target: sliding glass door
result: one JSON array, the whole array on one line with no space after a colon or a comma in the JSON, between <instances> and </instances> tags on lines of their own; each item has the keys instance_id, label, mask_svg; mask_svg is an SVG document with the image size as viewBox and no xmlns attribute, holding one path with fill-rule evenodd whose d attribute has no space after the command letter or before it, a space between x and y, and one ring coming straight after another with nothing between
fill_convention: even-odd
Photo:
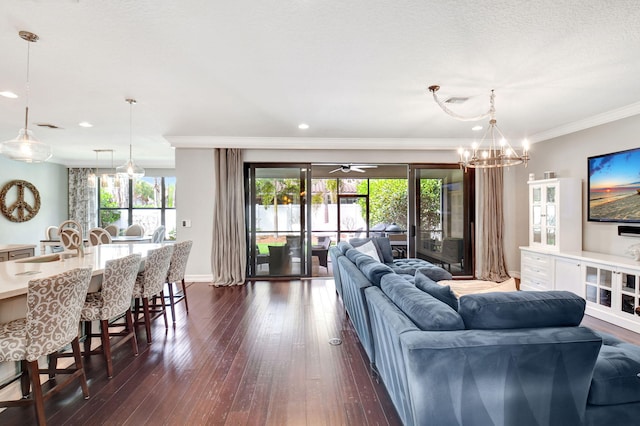
<instances>
[{"instance_id":1,"label":"sliding glass door","mask_svg":"<svg viewBox=\"0 0 640 426\"><path fill-rule=\"evenodd\" d=\"M471 169L465 172L456 165L437 165L435 166L414 166L412 172L414 185L411 189L415 200L412 223L415 224L415 246L410 248L416 257L424 259L441 266L450 271L454 275L473 276L473 243L472 239L474 214L474 171Z\"/></svg>"},{"instance_id":2,"label":"sliding glass door","mask_svg":"<svg viewBox=\"0 0 640 426\"><path fill-rule=\"evenodd\" d=\"M249 248L248 277L257 277L310 276L310 243L307 228L310 219L307 198L310 175L310 164L251 164L246 167L247 213Z\"/></svg>"}]
</instances>

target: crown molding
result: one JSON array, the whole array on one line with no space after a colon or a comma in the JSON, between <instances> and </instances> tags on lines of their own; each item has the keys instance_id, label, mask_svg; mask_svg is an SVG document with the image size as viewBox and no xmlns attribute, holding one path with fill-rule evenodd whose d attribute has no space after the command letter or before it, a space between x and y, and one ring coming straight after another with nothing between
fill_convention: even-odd
<instances>
[{"instance_id":1,"label":"crown molding","mask_svg":"<svg viewBox=\"0 0 640 426\"><path fill-rule=\"evenodd\" d=\"M590 117L570 123L532 135L528 138L531 144L544 141L576 132L612 122L629 117L640 114L640 101L632 104Z\"/></svg>"},{"instance_id":2,"label":"crown molding","mask_svg":"<svg viewBox=\"0 0 640 426\"><path fill-rule=\"evenodd\" d=\"M316 138L294 137L230 137L188 136L165 136L166 140L175 148L226 148L259 149L334 150L350 150L354 149L381 150L455 150L460 146L466 146L473 142L473 139L420 138Z\"/></svg>"}]
</instances>

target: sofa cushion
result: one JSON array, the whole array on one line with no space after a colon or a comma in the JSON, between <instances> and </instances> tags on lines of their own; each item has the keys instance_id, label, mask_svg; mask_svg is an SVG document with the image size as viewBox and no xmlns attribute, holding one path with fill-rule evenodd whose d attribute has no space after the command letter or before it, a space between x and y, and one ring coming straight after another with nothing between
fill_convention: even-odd
<instances>
[{"instance_id":1,"label":"sofa cushion","mask_svg":"<svg viewBox=\"0 0 640 426\"><path fill-rule=\"evenodd\" d=\"M378 262L380 262L380 258L378 254L378 252L373 242L369 241L361 245L355 247L355 251L356 250L364 254L365 254L373 259Z\"/></svg>"},{"instance_id":2,"label":"sofa cushion","mask_svg":"<svg viewBox=\"0 0 640 426\"><path fill-rule=\"evenodd\" d=\"M360 256L356 261L356 265L372 284L379 287L380 285L380 281L384 275L394 272L388 266L384 264L379 262L368 256Z\"/></svg>"},{"instance_id":3,"label":"sofa cushion","mask_svg":"<svg viewBox=\"0 0 640 426\"><path fill-rule=\"evenodd\" d=\"M450 280L453 278L451 273L443 268L435 265L426 267L421 267L417 270L421 272L421 273L435 282L445 280Z\"/></svg>"},{"instance_id":4,"label":"sofa cushion","mask_svg":"<svg viewBox=\"0 0 640 426\"><path fill-rule=\"evenodd\" d=\"M445 303L453 309L457 311L458 309L458 299L449 286L441 286L431 279L419 271L416 271L415 276L415 286L419 289L429 294L439 300Z\"/></svg>"},{"instance_id":5,"label":"sofa cushion","mask_svg":"<svg viewBox=\"0 0 640 426\"><path fill-rule=\"evenodd\" d=\"M410 274L398 273L397 274L398 276L404 279L410 283L414 285L415 285L415 276Z\"/></svg>"},{"instance_id":6,"label":"sofa cushion","mask_svg":"<svg viewBox=\"0 0 640 426\"><path fill-rule=\"evenodd\" d=\"M354 248L352 249L348 249L345 254L346 257L355 265L359 257L368 256L359 251Z\"/></svg>"},{"instance_id":7,"label":"sofa cushion","mask_svg":"<svg viewBox=\"0 0 640 426\"><path fill-rule=\"evenodd\" d=\"M579 325L584 315L585 300L571 292L563 291L519 291L517 292L502 292L464 295L460 297L458 313L462 316L467 329L504 329L550 327L573 326Z\"/></svg>"},{"instance_id":8,"label":"sofa cushion","mask_svg":"<svg viewBox=\"0 0 640 426\"><path fill-rule=\"evenodd\" d=\"M346 254L346 251L353 248L350 244L344 241L340 241L337 245L338 248L343 255Z\"/></svg>"},{"instance_id":9,"label":"sofa cushion","mask_svg":"<svg viewBox=\"0 0 640 426\"><path fill-rule=\"evenodd\" d=\"M620 340L612 336L602 333L597 333L603 337L603 344L597 359L589 392L588 403L594 405L610 405L636 402L640 401L640 379L637 375L640 371L640 347Z\"/></svg>"},{"instance_id":10,"label":"sofa cushion","mask_svg":"<svg viewBox=\"0 0 640 426\"><path fill-rule=\"evenodd\" d=\"M390 242L388 238L384 237L376 237L372 238L353 238L348 241L353 247L357 247L362 245L370 241L372 241L377 250L380 261L384 263L389 263L393 262L393 254Z\"/></svg>"},{"instance_id":11,"label":"sofa cushion","mask_svg":"<svg viewBox=\"0 0 640 426\"><path fill-rule=\"evenodd\" d=\"M446 304L441 302L432 296L420 290L404 279L396 274L386 274L381 281L381 288L386 295L392 300L397 307L401 310L422 330L435 331L458 330L464 329L464 322L457 312Z\"/></svg>"},{"instance_id":12,"label":"sofa cushion","mask_svg":"<svg viewBox=\"0 0 640 426\"><path fill-rule=\"evenodd\" d=\"M434 265L431 263L422 259L414 258L405 258L401 259L394 259L392 263L388 263L396 273L402 273L415 274L416 271L421 271L426 276L430 278L434 281L449 280L453 278L450 272L439 266Z\"/></svg>"}]
</instances>

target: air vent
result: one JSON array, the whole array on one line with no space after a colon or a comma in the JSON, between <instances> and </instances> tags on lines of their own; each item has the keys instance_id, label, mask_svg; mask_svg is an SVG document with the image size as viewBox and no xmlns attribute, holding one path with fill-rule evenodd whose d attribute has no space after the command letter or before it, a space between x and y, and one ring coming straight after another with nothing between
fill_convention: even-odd
<instances>
[{"instance_id":1,"label":"air vent","mask_svg":"<svg viewBox=\"0 0 640 426\"><path fill-rule=\"evenodd\" d=\"M60 127L56 125L48 123L36 123L37 126L50 128L53 129L60 129Z\"/></svg>"},{"instance_id":2,"label":"air vent","mask_svg":"<svg viewBox=\"0 0 640 426\"><path fill-rule=\"evenodd\" d=\"M467 97L452 97L445 100L445 103L456 104L462 104L469 100L469 98Z\"/></svg>"}]
</instances>

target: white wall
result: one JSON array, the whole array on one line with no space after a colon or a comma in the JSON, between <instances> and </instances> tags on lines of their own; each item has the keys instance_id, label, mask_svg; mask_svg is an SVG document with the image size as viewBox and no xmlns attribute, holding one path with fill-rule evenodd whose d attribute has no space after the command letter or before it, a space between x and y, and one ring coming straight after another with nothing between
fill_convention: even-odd
<instances>
[{"instance_id":1,"label":"white wall","mask_svg":"<svg viewBox=\"0 0 640 426\"><path fill-rule=\"evenodd\" d=\"M212 149L176 149L175 158L177 229L177 241L193 240L193 246L190 254L186 272L187 280L192 281L211 281L212 277L211 266L211 256L213 221L212 213L214 208L213 193L214 163ZM191 227L185 227L181 224L186 220L191 221Z\"/></svg>"},{"instance_id":2,"label":"white wall","mask_svg":"<svg viewBox=\"0 0 640 426\"><path fill-rule=\"evenodd\" d=\"M509 254L509 258L517 258L519 271L519 251L516 247L528 245L528 217L527 182L529 173L534 173L537 179L543 178L544 171L554 171L558 177L579 177L582 181L582 230L583 250L615 255L626 256L625 251L630 245L639 243L640 239L636 237L622 237L617 235L617 227L621 224L591 222L587 222L587 182L588 178L587 157L640 147L640 116L634 116L532 145L531 158L528 168L518 167L511 183L513 186L515 214L511 215L508 226L515 230L516 242L515 251Z\"/></svg>"},{"instance_id":3,"label":"white wall","mask_svg":"<svg viewBox=\"0 0 640 426\"><path fill-rule=\"evenodd\" d=\"M45 229L51 225L57 225L68 218L68 172L65 166L51 163L29 164L11 160L0 156L0 187L13 180L25 180L33 184L40 194L41 204L40 210L34 218L25 222L15 223L0 214L0 244L36 244L35 254L39 254L39 241L44 238Z\"/></svg>"}]
</instances>

